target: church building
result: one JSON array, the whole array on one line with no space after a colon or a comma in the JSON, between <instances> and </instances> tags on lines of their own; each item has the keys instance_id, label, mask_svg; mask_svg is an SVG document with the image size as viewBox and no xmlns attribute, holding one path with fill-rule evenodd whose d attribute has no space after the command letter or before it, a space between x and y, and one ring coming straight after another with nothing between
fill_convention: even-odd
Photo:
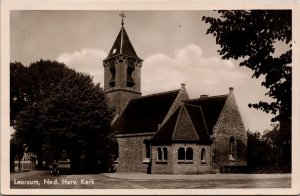
<instances>
[{"instance_id":1,"label":"church building","mask_svg":"<svg viewBox=\"0 0 300 196\"><path fill-rule=\"evenodd\" d=\"M154 174L198 174L222 172L229 170L234 171L240 167L245 167L247 164L247 154L246 149L247 141L247 137L245 129L234 95L234 88L230 87L228 94L216 96L201 95L196 99L190 99L186 89L185 84L181 84L180 88L175 90L142 96L141 87L141 72L143 60L139 58L134 48L124 27L123 16L121 29L107 57L103 60L104 70L104 91L109 105L115 109L115 117L111 125L114 132L117 138L119 153L119 157L116 164L116 172L142 172Z\"/></svg>"}]
</instances>

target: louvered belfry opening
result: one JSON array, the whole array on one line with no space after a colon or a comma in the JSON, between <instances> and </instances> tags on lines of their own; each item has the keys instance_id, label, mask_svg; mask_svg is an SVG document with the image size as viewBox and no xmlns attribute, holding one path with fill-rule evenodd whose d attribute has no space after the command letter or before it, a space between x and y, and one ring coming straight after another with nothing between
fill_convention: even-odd
<instances>
[{"instance_id":1,"label":"louvered belfry opening","mask_svg":"<svg viewBox=\"0 0 300 196\"><path fill-rule=\"evenodd\" d=\"M109 62L109 70L111 73L111 78L109 82L109 84L111 87L115 87L115 77L116 73L115 68L115 60L113 59L112 58Z\"/></svg>"},{"instance_id":2,"label":"louvered belfry opening","mask_svg":"<svg viewBox=\"0 0 300 196\"><path fill-rule=\"evenodd\" d=\"M135 80L133 78L132 74L134 73L135 67L135 63L134 59L129 58L128 61L127 76L127 87L133 87L135 84Z\"/></svg>"}]
</instances>

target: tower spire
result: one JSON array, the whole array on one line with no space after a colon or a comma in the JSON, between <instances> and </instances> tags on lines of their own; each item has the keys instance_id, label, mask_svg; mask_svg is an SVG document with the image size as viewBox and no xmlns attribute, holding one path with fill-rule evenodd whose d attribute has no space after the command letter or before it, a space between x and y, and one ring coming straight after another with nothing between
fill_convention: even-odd
<instances>
[{"instance_id":1,"label":"tower spire","mask_svg":"<svg viewBox=\"0 0 300 196\"><path fill-rule=\"evenodd\" d=\"M121 25L123 26L124 24L124 20L123 20L126 16L123 11L123 9L119 15L122 19L122 21Z\"/></svg>"},{"instance_id":2,"label":"tower spire","mask_svg":"<svg viewBox=\"0 0 300 196\"><path fill-rule=\"evenodd\" d=\"M124 19L126 16L122 10L118 15L121 17L122 21L121 25L122 25L119 33L106 59L109 59L116 56L121 55L125 55L129 57L131 57L137 60L141 60L137 55L133 47L125 29L124 24Z\"/></svg>"},{"instance_id":3,"label":"tower spire","mask_svg":"<svg viewBox=\"0 0 300 196\"><path fill-rule=\"evenodd\" d=\"M107 57L103 60L104 70L104 89L105 95L108 101L108 105L115 108L115 114L120 114L127 104L129 100L141 97L141 69L143 60L138 57L131 43L124 26L124 19L126 16L122 10L119 14L122 20L121 27L120 31Z\"/></svg>"}]
</instances>

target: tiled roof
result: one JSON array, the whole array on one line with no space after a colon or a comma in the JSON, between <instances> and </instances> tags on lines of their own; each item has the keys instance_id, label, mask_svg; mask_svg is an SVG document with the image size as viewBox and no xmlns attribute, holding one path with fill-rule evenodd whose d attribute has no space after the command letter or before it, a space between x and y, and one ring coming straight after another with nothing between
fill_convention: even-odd
<instances>
[{"instance_id":1,"label":"tiled roof","mask_svg":"<svg viewBox=\"0 0 300 196\"><path fill-rule=\"evenodd\" d=\"M174 91L170 91L162 93L145 96L135 99L130 100L128 104L124 110L112 125L113 130L115 134L122 134L139 133L152 132L156 132L158 128L158 124L161 124L166 115L180 91L179 89Z\"/></svg>"},{"instance_id":2,"label":"tiled roof","mask_svg":"<svg viewBox=\"0 0 300 196\"><path fill-rule=\"evenodd\" d=\"M200 139L191 120L190 115L186 109L185 106L182 106L182 107L179 114L174 131L172 136L172 140L177 140L175 141L182 140L198 140Z\"/></svg>"},{"instance_id":3,"label":"tiled roof","mask_svg":"<svg viewBox=\"0 0 300 196\"><path fill-rule=\"evenodd\" d=\"M150 140L154 143L159 143L182 142L190 142L209 143L211 142L210 138L208 134L206 126L204 117L202 112L201 107L187 104L184 104L174 112L172 116L168 120Z\"/></svg>"},{"instance_id":4,"label":"tiled roof","mask_svg":"<svg viewBox=\"0 0 300 196\"><path fill-rule=\"evenodd\" d=\"M183 102L192 105L201 106L204 116L208 132L210 133L208 134L212 134L213 127L216 123L219 117L222 110L227 99L228 95L220 95L222 96L217 96L201 98L189 100Z\"/></svg>"},{"instance_id":5,"label":"tiled roof","mask_svg":"<svg viewBox=\"0 0 300 196\"><path fill-rule=\"evenodd\" d=\"M170 141L171 143L173 134L176 124L179 114L180 108L178 108L166 122L161 128L154 136L152 139L153 140L166 141Z\"/></svg>"},{"instance_id":6,"label":"tiled roof","mask_svg":"<svg viewBox=\"0 0 300 196\"><path fill-rule=\"evenodd\" d=\"M108 56L105 58L107 59L121 54L124 55L135 58L136 59L140 59L137 55L131 43L126 31L124 27L122 25L122 27L111 49Z\"/></svg>"},{"instance_id":7,"label":"tiled roof","mask_svg":"<svg viewBox=\"0 0 300 196\"><path fill-rule=\"evenodd\" d=\"M208 134L208 132L206 124L206 120L201 107L200 106L196 106L187 104L185 104L185 108L186 108L189 114L189 118L190 117L193 124L193 126L194 126L199 138L202 140L209 140L210 138Z\"/></svg>"}]
</instances>

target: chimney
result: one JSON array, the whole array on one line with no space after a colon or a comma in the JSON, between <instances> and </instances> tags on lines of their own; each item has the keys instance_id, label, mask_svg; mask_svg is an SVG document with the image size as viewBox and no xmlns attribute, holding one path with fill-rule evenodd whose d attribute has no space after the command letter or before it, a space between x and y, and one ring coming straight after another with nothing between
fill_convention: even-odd
<instances>
[{"instance_id":1,"label":"chimney","mask_svg":"<svg viewBox=\"0 0 300 196\"><path fill-rule=\"evenodd\" d=\"M229 89L229 93L232 93L234 89L234 87L230 87Z\"/></svg>"},{"instance_id":2,"label":"chimney","mask_svg":"<svg viewBox=\"0 0 300 196\"><path fill-rule=\"evenodd\" d=\"M181 83L181 88L185 88L186 84L185 83Z\"/></svg>"},{"instance_id":3,"label":"chimney","mask_svg":"<svg viewBox=\"0 0 300 196\"><path fill-rule=\"evenodd\" d=\"M206 98L210 97L206 94L202 94L204 95L200 95L200 98Z\"/></svg>"}]
</instances>

